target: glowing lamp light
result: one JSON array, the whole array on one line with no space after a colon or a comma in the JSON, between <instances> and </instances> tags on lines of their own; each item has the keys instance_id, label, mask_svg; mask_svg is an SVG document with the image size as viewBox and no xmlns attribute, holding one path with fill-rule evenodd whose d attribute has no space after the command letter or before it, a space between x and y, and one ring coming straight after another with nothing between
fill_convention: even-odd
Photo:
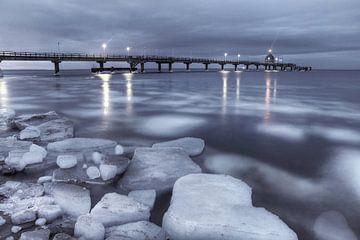
<instances>
[{"instance_id":1,"label":"glowing lamp light","mask_svg":"<svg viewBox=\"0 0 360 240\"><path fill-rule=\"evenodd\" d=\"M268 53L272 53L272 49L267 50L270 52Z\"/></svg>"},{"instance_id":2,"label":"glowing lamp light","mask_svg":"<svg viewBox=\"0 0 360 240\"><path fill-rule=\"evenodd\" d=\"M107 48L107 44L105 43L103 43L102 46L103 49L106 49Z\"/></svg>"}]
</instances>

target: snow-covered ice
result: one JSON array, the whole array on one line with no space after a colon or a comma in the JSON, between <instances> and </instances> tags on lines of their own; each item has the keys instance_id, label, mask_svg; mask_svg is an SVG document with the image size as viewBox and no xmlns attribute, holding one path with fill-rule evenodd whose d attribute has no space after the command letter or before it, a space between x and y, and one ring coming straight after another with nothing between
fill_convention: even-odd
<instances>
[{"instance_id":1,"label":"snow-covered ice","mask_svg":"<svg viewBox=\"0 0 360 240\"><path fill-rule=\"evenodd\" d=\"M127 195L131 198L147 206L151 209L155 206L154 205L156 198L156 191L154 190L134 190L136 191L132 191Z\"/></svg>"},{"instance_id":2,"label":"snow-covered ice","mask_svg":"<svg viewBox=\"0 0 360 240\"><path fill-rule=\"evenodd\" d=\"M163 227L171 240L199 239L209 240L226 239L281 240L298 240L296 234L283 222L275 215L262 208L256 208L252 206L251 197L251 190L249 186L242 181L229 176L209 174L192 174L183 177L176 181L174 188L170 206L163 219Z\"/></svg>"},{"instance_id":3,"label":"snow-covered ice","mask_svg":"<svg viewBox=\"0 0 360 240\"><path fill-rule=\"evenodd\" d=\"M22 233L20 239L18 240L49 240L50 234L50 230L46 229L39 229L37 230L25 232Z\"/></svg>"},{"instance_id":4,"label":"snow-covered ice","mask_svg":"<svg viewBox=\"0 0 360 240\"><path fill-rule=\"evenodd\" d=\"M91 179L96 179L100 177L101 175L99 170L98 167L94 166L89 166L91 167L87 168L86 173L90 180Z\"/></svg>"},{"instance_id":5,"label":"snow-covered ice","mask_svg":"<svg viewBox=\"0 0 360 240\"><path fill-rule=\"evenodd\" d=\"M52 195L56 204L60 206L65 213L75 217L89 213L91 206L90 191L85 188L76 185L61 183L44 183L45 190L48 194Z\"/></svg>"},{"instance_id":6,"label":"snow-covered ice","mask_svg":"<svg viewBox=\"0 0 360 240\"><path fill-rule=\"evenodd\" d=\"M119 182L120 187L130 191L134 190L155 189L158 193L170 191L172 189L173 185L178 178L191 173L200 173L201 171L200 167L191 160L186 152L181 148L136 148L133 158L124 176Z\"/></svg>"},{"instance_id":7,"label":"snow-covered ice","mask_svg":"<svg viewBox=\"0 0 360 240\"><path fill-rule=\"evenodd\" d=\"M30 127L27 127L23 130L21 131L19 136L20 140L26 140L35 139L40 137L40 129L38 127L32 126L28 126Z\"/></svg>"},{"instance_id":8,"label":"snow-covered ice","mask_svg":"<svg viewBox=\"0 0 360 240\"><path fill-rule=\"evenodd\" d=\"M146 221L140 221L138 222L130 223L122 225L110 227L106 229L106 239L113 240L119 239L134 240L165 240L165 233L162 228L158 226L153 223Z\"/></svg>"},{"instance_id":9,"label":"snow-covered ice","mask_svg":"<svg viewBox=\"0 0 360 240\"><path fill-rule=\"evenodd\" d=\"M59 155L57 158L56 162L59 167L63 169L66 169L74 167L77 165L77 157L73 155Z\"/></svg>"},{"instance_id":10,"label":"snow-covered ice","mask_svg":"<svg viewBox=\"0 0 360 240\"><path fill-rule=\"evenodd\" d=\"M43 158L46 158L47 154L47 153L46 149L42 147L35 144L32 144L30 147L29 151L32 152L40 152L42 154Z\"/></svg>"},{"instance_id":11,"label":"snow-covered ice","mask_svg":"<svg viewBox=\"0 0 360 240\"><path fill-rule=\"evenodd\" d=\"M111 165L101 164L99 167L100 172L101 176L101 178L105 181L109 180L113 178L117 175L117 170L118 172L117 166Z\"/></svg>"},{"instance_id":12,"label":"snow-covered ice","mask_svg":"<svg viewBox=\"0 0 360 240\"><path fill-rule=\"evenodd\" d=\"M115 155L122 155L124 153L124 149L123 146L119 145L116 146L114 151Z\"/></svg>"},{"instance_id":13,"label":"snow-covered ice","mask_svg":"<svg viewBox=\"0 0 360 240\"><path fill-rule=\"evenodd\" d=\"M0 215L0 226L4 225L6 222L6 220L2 217Z\"/></svg>"},{"instance_id":14,"label":"snow-covered ice","mask_svg":"<svg viewBox=\"0 0 360 240\"><path fill-rule=\"evenodd\" d=\"M106 152L113 153L114 149L117 144L115 141L108 140L104 139L80 138L71 138L65 140L52 143L48 144L47 149L49 151L51 151L57 153L81 152L96 152L94 151L101 152L101 153Z\"/></svg>"},{"instance_id":15,"label":"snow-covered ice","mask_svg":"<svg viewBox=\"0 0 360 240\"><path fill-rule=\"evenodd\" d=\"M35 225L40 226L44 226L46 223L47 222L45 218L39 218L35 221Z\"/></svg>"},{"instance_id":16,"label":"snow-covered ice","mask_svg":"<svg viewBox=\"0 0 360 240\"><path fill-rule=\"evenodd\" d=\"M184 137L186 138L182 138L170 141L165 142L157 143L152 146L153 148L164 147L178 147L182 148L191 156L195 156L199 155L203 152L205 145L205 141L199 138L189 137Z\"/></svg>"},{"instance_id":17,"label":"snow-covered ice","mask_svg":"<svg viewBox=\"0 0 360 240\"><path fill-rule=\"evenodd\" d=\"M105 229L102 223L92 216L88 214L86 215L79 216L75 224L74 235L74 236L80 238L78 239L91 240L103 240L105 235Z\"/></svg>"},{"instance_id":18,"label":"snow-covered ice","mask_svg":"<svg viewBox=\"0 0 360 240\"><path fill-rule=\"evenodd\" d=\"M35 221L36 217L36 211L30 210L24 210L15 213L11 215L11 219L12 223L18 225L29 222Z\"/></svg>"},{"instance_id":19,"label":"snow-covered ice","mask_svg":"<svg viewBox=\"0 0 360 240\"><path fill-rule=\"evenodd\" d=\"M43 162L43 154L39 151L31 151L26 153L22 156L22 160L26 166L27 165L34 164Z\"/></svg>"},{"instance_id":20,"label":"snow-covered ice","mask_svg":"<svg viewBox=\"0 0 360 240\"><path fill-rule=\"evenodd\" d=\"M91 215L96 219L100 221L103 225L107 227L112 226L143 220L148 221L150 216L150 208L138 202L127 196L116 193L108 193L103 196L101 200L97 203L91 211Z\"/></svg>"},{"instance_id":21,"label":"snow-covered ice","mask_svg":"<svg viewBox=\"0 0 360 240\"><path fill-rule=\"evenodd\" d=\"M46 219L47 222L51 222L58 218L62 216L63 212L63 211L59 205L44 205L39 208L38 211L38 217Z\"/></svg>"}]
</instances>

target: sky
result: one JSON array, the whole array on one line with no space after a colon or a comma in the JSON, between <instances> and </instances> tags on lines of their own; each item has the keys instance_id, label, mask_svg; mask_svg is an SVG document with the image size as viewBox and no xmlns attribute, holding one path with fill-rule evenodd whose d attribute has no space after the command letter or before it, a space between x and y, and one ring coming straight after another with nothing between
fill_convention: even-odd
<instances>
[{"instance_id":1,"label":"sky","mask_svg":"<svg viewBox=\"0 0 360 240\"><path fill-rule=\"evenodd\" d=\"M333 69L360 69L360 0L258 0L254 1L232 0L123 0L60 0L0 0L0 7L0 50L11 51L27 51L54 52L58 51L58 41L61 52L92 53L102 53L101 43L108 43L107 53L125 54L127 45L131 47L131 54L141 54L204 57L222 57L226 51L231 59L240 54L242 60L263 60L268 49L272 48L275 55L283 57L285 62L291 62L301 65L310 65L316 68ZM0 68L53 68L50 63L1 62ZM79 68L85 65L70 63L68 67Z\"/></svg>"}]
</instances>

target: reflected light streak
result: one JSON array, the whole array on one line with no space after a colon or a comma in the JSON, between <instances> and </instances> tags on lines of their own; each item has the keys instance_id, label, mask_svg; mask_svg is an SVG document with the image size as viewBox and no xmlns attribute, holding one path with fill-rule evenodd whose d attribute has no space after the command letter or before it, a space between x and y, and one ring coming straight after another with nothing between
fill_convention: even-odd
<instances>
[{"instance_id":1,"label":"reflected light streak","mask_svg":"<svg viewBox=\"0 0 360 240\"><path fill-rule=\"evenodd\" d=\"M271 108L271 79L267 77L266 82L265 100L265 106L264 119L264 123L267 124L269 123L271 115Z\"/></svg>"},{"instance_id":2,"label":"reflected light streak","mask_svg":"<svg viewBox=\"0 0 360 240\"><path fill-rule=\"evenodd\" d=\"M7 110L8 110L8 89L6 81L2 80L0 80L0 109Z\"/></svg>"},{"instance_id":3,"label":"reflected light streak","mask_svg":"<svg viewBox=\"0 0 360 240\"><path fill-rule=\"evenodd\" d=\"M103 113L104 115L108 115L110 110L110 91L109 80L111 79L112 75L110 74L100 74L96 75L103 81L103 86L102 84L103 92Z\"/></svg>"},{"instance_id":4,"label":"reflected light streak","mask_svg":"<svg viewBox=\"0 0 360 240\"><path fill-rule=\"evenodd\" d=\"M132 102L133 95L132 84L133 74L131 73L126 73L128 74L124 74L126 82L126 94L127 100L126 111L129 115L130 114L133 112L133 100Z\"/></svg>"},{"instance_id":5,"label":"reflected light streak","mask_svg":"<svg viewBox=\"0 0 360 240\"><path fill-rule=\"evenodd\" d=\"M227 85L228 79L228 72L223 72L223 83L222 100L222 110L223 114L225 114L227 109L227 105L228 89L228 83Z\"/></svg>"}]
</instances>

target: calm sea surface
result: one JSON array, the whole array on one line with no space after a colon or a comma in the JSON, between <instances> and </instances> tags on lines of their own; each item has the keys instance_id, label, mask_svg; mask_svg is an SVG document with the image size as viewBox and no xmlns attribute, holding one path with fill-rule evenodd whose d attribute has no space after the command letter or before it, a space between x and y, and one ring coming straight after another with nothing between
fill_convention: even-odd
<instances>
[{"instance_id":1,"label":"calm sea surface","mask_svg":"<svg viewBox=\"0 0 360 240\"><path fill-rule=\"evenodd\" d=\"M131 74L110 74L93 75L86 71L62 71L61 77L54 77L51 71L4 71L5 77L0 79L0 108L12 108L18 113L36 113L54 110L67 116L76 123L76 136L106 138L115 140L124 145L146 146L155 142L186 136L202 137L208 145L205 153L194 160L207 172L230 174L247 182L253 189L254 205L265 208L279 216L297 233L300 239L315 239L315 233L327 231L328 226L338 234L353 234L360 236L360 117L360 71L316 71L304 73L294 72L195 72ZM167 204L168 197L156 204L164 209L156 212L154 221L161 224L161 215Z\"/></svg>"}]
</instances>

